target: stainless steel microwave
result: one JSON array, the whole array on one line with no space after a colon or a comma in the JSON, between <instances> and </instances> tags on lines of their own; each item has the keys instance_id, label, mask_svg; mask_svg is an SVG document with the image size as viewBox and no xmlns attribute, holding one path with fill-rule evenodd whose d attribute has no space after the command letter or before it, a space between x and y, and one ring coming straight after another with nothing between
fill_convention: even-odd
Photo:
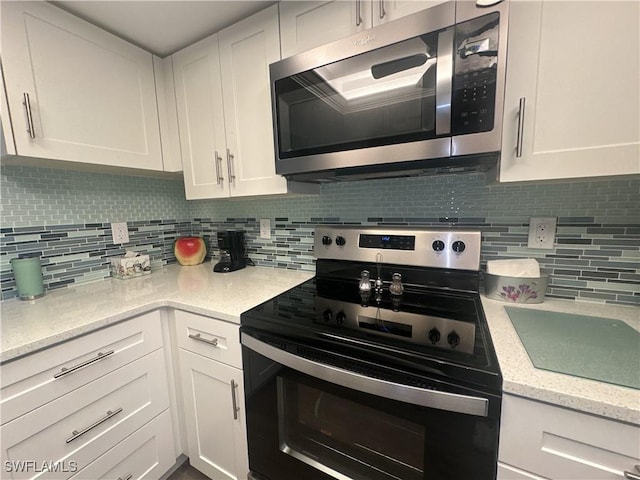
<instances>
[{"instance_id":1,"label":"stainless steel microwave","mask_svg":"<svg viewBox=\"0 0 640 480\"><path fill-rule=\"evenodd\" d=\"M494 165L498 159L501 143L508 15L508 2L497 0L462 1L447 2L332 43L290 57L270 65L272 105L277 173L296 180L319 181L417 174L426 170L453 171Z\"/></svg>"}]
</instances>

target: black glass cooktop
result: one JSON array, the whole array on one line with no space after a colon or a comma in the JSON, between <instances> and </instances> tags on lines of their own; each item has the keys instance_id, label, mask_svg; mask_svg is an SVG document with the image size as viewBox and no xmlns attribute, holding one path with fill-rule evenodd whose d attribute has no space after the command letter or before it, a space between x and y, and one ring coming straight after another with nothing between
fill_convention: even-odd
<instances>
[{"instance_id":1,"label":"black glass cooktop","mask_svg":"<svg viewBox=\"0 0 640 480\"><path fill-rule=\"evenodd\" d=\"M358 281L353 271L342 275L329 277L319 276L284 293L242 314L241 321L243 328L276 335L331 352L363 358L389 366L451 378L471 384L501 389L501 376L477 291L427 286L429 282L421 278L421 284L406 282L402 296L390 295L387 282L380 296L372 290L368 298L359 292ZM411 272L405 271L403 277L415 280Z\"/></svg>"}]
</instances>

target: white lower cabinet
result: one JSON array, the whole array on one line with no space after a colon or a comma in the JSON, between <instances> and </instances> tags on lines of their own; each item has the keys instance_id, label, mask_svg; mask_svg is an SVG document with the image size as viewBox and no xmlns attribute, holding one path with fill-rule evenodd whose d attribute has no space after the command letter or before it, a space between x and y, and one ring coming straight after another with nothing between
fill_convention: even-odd
<instances>
[{"instance_id":1,"label":"white lower cabinet","mask_svg":"<svg viewBox=\"0 0 640 480\"><path fill-rule=\"evenodd\" d=\"M9 479L34 478L40 472L39 478L68 478L74 469L80 470L125 438L143 426L169 407L169 401L166 371L162 348L151 353L28 413L0 427L0 438L2 446L2 464ZM69 472L53 471L41 472L38 463L46 460L67 467ZM35 461L33 468L17 468L20 461L24 462Z\"/></svg>"},{"instance_id":2,"label":"white lower cabinet","mask_svg":"<svg viewBox=\"0 0 640 480\"><path fill-rule=\"evenodd\" d=\"M181 380L183 406L187 435L187 453L193 466L214 480L247 479L248 465L243 379L239 333L239 325L182 311L175 311L176 343L178 350L179 375Z\"/></svg>"},{"instance_id":3,"label":"white lower cabinet","mask_svg":"<svg viewBox=\"0 0 640 480\"><path fill-rule=\"evenodd\" d=\"M639 475L634 466L640 464L640 426L611 420L511 395L503 395L499 457L500 464L498 480L540 479L559 480L599 480L633 478L630 474Z\"/></svg>"},{"instance_id":4,"label":"white lower cabinet","mask_svg":"<svg viewBox=\"0 0 640 480\"><path fill-rule=\"evenodd\" d=\"M159 478L173 466L175 462L173 455L173 443L171 433L171 416L169 410L165 410L163 413L125 439L71 478L70 480L84 480L123 479L136 480L144 478L148 479Z\"/></svg>"}]
</instances>

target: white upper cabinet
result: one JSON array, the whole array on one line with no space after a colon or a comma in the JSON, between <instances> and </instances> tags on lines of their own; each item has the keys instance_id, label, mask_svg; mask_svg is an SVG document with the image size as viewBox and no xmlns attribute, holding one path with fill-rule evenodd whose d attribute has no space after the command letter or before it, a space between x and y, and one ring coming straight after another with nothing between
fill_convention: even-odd
<instances>
[{"instance_id":1,"label":"white upper cabinet","mask_svg":"<svg viewBox=\"0 0 640 480\"><path fill-rule=\"evenodd\" d=\"M229 193L226 163L226 145L219 54L218 35L213 35L172 55L173 65L185 189L186 199L194 199L228 197Z\"/></svg>"},{"instance_id":2,"label":"white upper cabinet","mask_svg":"<svg viewBox=\"0 0 640 480\"><path fill-rule=\"evenodd\" d=\"M269 64L280 59L280 49L277 6L275 5L174 54L173 61L179 126L183 161L185 188L187 199L196 199L225 197L317 192L317 187L290 182L275 173L275 163L269 75Z\"/></svg>"},{"instance_id":3,"label":"white upper cabinet","mask_svg":"<svg viewBox=\"0 0 640 480\"><path fill-rule=\"evenodd\" d=\"M309 49L320 46L392 20L408 15L445 1L443 0L357 0L339 1L280 1L280 17L282 52L282 57L285 58Z\"/></svg>"},{"instance_id":4,"label":"white upper cabinet","mask_svg":"<svg viewBox=\"0 0 640 480\"><path fill-rule=\"evenodd\" d=\"M372 0L372 22L373 26L377 26L387 22L392 21L445 2L447 0Z\"/></svg>"},{"instance_id":5,"label":"white upper cabinet","mask_svg":"<svg viewBox=\"0 0 640 480\"><path fill-rule=\"evenodd\" d=\"M371 27L371 2L367 0L351 0L347 1L280 1L280 16L282 57L286 58L295 54L365 30Z\"/></svg>"},{"instance_id":6,"label":"white upper cabinet","mask_svg":"<svg viewBox=\"0 0 640 480\"><path fill-rule=\"evenodd\" d=\"M510 8L509 43L505 100L505 114L500 175L501 182L615 175L640 173L640 45L638 41L640 13L640 3L636 1L588 2L537 1L533 2L512 2ZM523 119L521 127L521 156L517 155L519 119ZM521 118L518 113L520 103L524 101L524 114Z\"/></svg>"},{"instance_id":7,"label":"white upper cabinet","mask_svg":"<svg viewBox=\"0 0 640 480\"><path fill-rule=\"evenodd\" d=\"M16 155L113 166L157 170L163 169L152 55L45 2L2 2L2 58L8 103L15 141Z\"/></svg>"},{"instance_id":8,"label":"white upper cabinet","mask_svg":"<svg viewBox=\"0 0 640 480\"><path fill-rule=\"evenodd\" d=\"M275 5L219 32L220 58L227 147L229 151L228 160L228 169L230 192L232 196L257 195L279 193L287 193L287 182L285 178L275 174L274 144L270 89L269 64L280 60L280 44L277 6Z\"/></svg>"}]
</instances>

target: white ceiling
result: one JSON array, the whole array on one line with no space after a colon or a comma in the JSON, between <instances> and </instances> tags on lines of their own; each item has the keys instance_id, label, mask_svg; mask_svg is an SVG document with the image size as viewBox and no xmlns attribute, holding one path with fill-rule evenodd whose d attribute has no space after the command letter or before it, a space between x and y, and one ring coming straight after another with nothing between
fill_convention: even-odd
<instances>
[{"instance_id":1,"label":"white ceiling","mask_svg":"<svg viewBox=\"0 0 640 480\"><path fill-rule=\"evenodd\" d=\"M269 0L246 1L242 0L201 0L197 1L163 0L140 1L118 0L73 0L69 1L53 1L49 2L74 14L94 24L159 56L164 57L196 41L201 39L275 3Z\"/></svg>"}]
</instances>

